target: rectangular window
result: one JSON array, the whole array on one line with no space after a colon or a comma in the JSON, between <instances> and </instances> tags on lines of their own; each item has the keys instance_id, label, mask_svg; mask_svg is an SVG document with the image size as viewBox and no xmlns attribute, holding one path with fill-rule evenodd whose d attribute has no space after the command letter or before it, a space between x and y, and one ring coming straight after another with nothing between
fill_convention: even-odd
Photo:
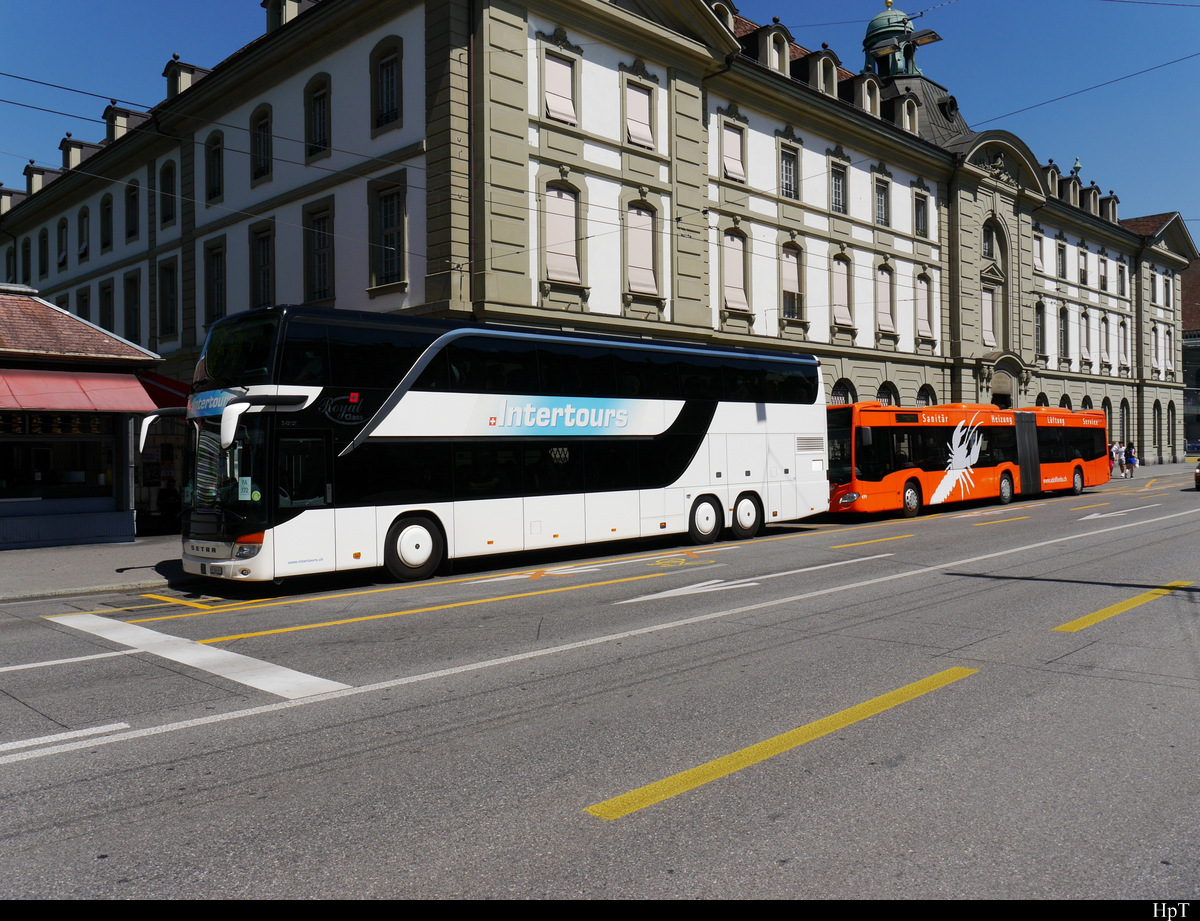
<instances>
[{"instance_id":1,"label":"rectangular window","mask_svg":"<svg viewBox=\"0 0 1200 921\"><path fill-rule=\"evenodd\" d=\"M575 96L574 60L547 53L544 60L545 90L545 103L547 116L552 119L573 125L577 123Z\"/></svg>"},{"instance_id":2,"label":"rectangular window","mask_svg":"<svg viewBox=\"0 0 1200 921\"><path fill-rule=\"evenodd\" d=\"M739 235L731 232L725 232L723 242L724 303L727 310L749 311L749 307L745 284L745 239Z\"/></svg>"},{"instance_id":3,"label":"rectangular window","mask_svg":"<svg viewBox=\"0 0 1200 921\"><path fill-rule=\"evenodd\" d=\"M109 331L115 331L114 288L113 282L105 281L99 285L99 325Z\"/></svg>"},{"instance_id":4,"label":"rectangular window","mask_svg":"<svg viewBox=\"0 0 1200 921\"><path fill-rule=\"evenodd\" d=\"M1035 351L1038 356L1046 356L1045 326L1045 310L1043 305L1039 303L1035 308Z\"/></svg>"},{"instance_id":5,"label":"rectangular window","mask_svg":"<svg viewBox=\"0 0 1200 921\"><path fill-rule=\"evenodd\" d=\"M796 150L784 147L780 151L780 174L779 193L782 197L795 200L799 200L798 171L798 155Z\"/></svg>"},{"instance_id":6,"label":"rectangular window","mask_svg":"<svg viewBox=\"0 0 1200 921\"><path fill-rule=\"evenodd\" d=\"M743 150L744 132L741 127L725 123L723 127L723 170L726 178L741 182L746 182L746 175L744 167L744 154Z\"/></svg>"},{"instance_id":7,"label":"rectangular window","mask_svg":"<svg viewBox=\"0 0 1200 921\"><path fill-rule=\"evenodd\" d=\"M890 225L890 190L889 183L884 180L877 180L875 184L875 224L886 227Z\"/></svg>"},{"instance_id":8,"label":"rectangular window","mask_svg":"<svg viewBox=\"0 0 1200 921\"><path fill-rule=\"evenodd\" d=\"M1088 256L1086 251L1081 250L1079 253L1079 284L1085 287L1088 283Z\"/></svg>"},{"instance_id":9,"label":"rectangular window","mask_svg":"<svg viewBox=\"0 0 1200 921\"><path fill-rule=\"evenodd\" d=\"M846 186L847 182L847 173L845 167L839 166L832 166L830 170L830 208L832 212L840 214L847 214Z\"/></svg>"},{"instance_id":10,"label":"rectangular window","mask_svg":"<svg viewBox=\"0 0 1200 921\"><path fill-rule=\"evenodd\" d=\"M1157 274L1151 271L1151 303L1159 303L1159 279Z\"/></svg>"},{"instance_id":11,"label":"rectangular window","mask_svg":"<svg viewBox=\"0 0 1200 921\"><path fill-rule=\"evenodd\" d=\"M655 147L651 121L651 90L628 82L626 88L626 118L627 136L630 143L649 148Z\"/></svg>"},{"instance_id":12,"label":"rectangular window","mask_svg":"<svg viewBox=\"0 0 1200 921\"><path fill-rule=\"evenodd\" d=\"M402 173L391 182L372 187L374 221L372 240L373 286L379 286L400 283L406 281L405 238L406 193L405 177Z\"/></svg>"},{"instance_id":13,"label":"rectangular window","mask_svg":"<svg viewBox=\"0 0 1200 921\"><path fill-rule=\"evenodd\" d=\"M175 262L159 265L158 280L158 336L162 338L176 335L178 330L177 276Z\"/></svg>"},{"instance_id":14,"label":"rectangular window","mask_svg":"<svg viewBox=\"0 0 1200 921\"><path fill-rule=\"evenodd\" d=\"M989 288L983 288L981 296L981 315L982 341L985 346L995 347L996 343L994 323L994 290Z\"/></svg>"},{"instance_id":15,"label":"rectangular window","mask_svg":"<svg viewBox=\"0 0 1200 921\"><path fill-rule=\"evenodd\" d=\"M1080 342L1081 358L1085 360L1091 360L1091 326L1090 317L1086 312L1080 315Z\"/></svg>"},{"instance_id":16,"label":"rectangular window","mask_svg":"<svg viewBox=\"0 0 1200 921\"><path fill-rule=\"evenodd\" d=\"M90 226L90 218L88 209L83 209L79 214L77 230L77 256L80 263L86 262L89 258Z\"/></svg>"},{"instance_id":17,"label":"rectangular window","mask_svg":"<svg viewBox=\"0 0 1200 921\"><path fill-rule=\"evenodd\" d=\"M546 209L545 221L546 231L546 266L547 276L550 280L575 284L581 284L578 254L577 195L568 189L548 188L545 193Z\"/></svg>"},{"instance_id":18,"label":"rectangular window","mask_svg":"<svg viewBox=\"0 0 1200 921\"><path fill-rule=\"evenodd\" d=\"M213 202L220 200L223 196L223 140L221 136L217 136L210 139L205 145L205 175L206 201Z\"/></svg>"},{"instance_id":19,"label":"rectangular window","mask_svg":"<svg viewBox=\"0 0 1200 921\"><path fill-rule=\"evenodd\" d=\"M261 307L273 304L275 299L275 278L273 226L254 225L250 230L251 298L251 307Z\"/></svg>"},{"instance_id":20,"label":"rectangular window","mask_svg":"<svg viewBox=\"0 0 1200 921\"><path fill-rule=\"evenodd\" d=\"M636 293L658 296L655 266L654 212L647 208L631 204L627 214L628 234L627 242L629 290Z\"/></svg>"},{"instance_id":21,"label":"rectangular window","mask_svg":"<svg viewBox=\"0 0 1200 921\"><path fill-rule=\"evenodd\" d=\"M924 195L919 194L915 196L914 205L914 234L919 237L927 239L929 237L928 214L928 198Z\"/></svg>"},{"instance_id":22,"label":"rectangular window","mask_svg":"<svg viewBox=\"0 0 1200 921\"><path fill-rule=\"evenodd\" d=\"M1108 288L1108 260L1104 257L1100 257L1099 262L1099 287L1101 291L1107 292Z\"/></svg>"},{"instance_id":23,"label":"rectangular window","mask_svg":"<svg viewBox=\"0 0 1200 921\"><path fill-rule=\"evenodd\" d=\"M1036 234L1033 239L1033 259L1035 270L1040 272L1044 270L1044 237L1040 234Z\"/></svg>"},{"instance_id":24,"label":"rectangular window","mask_svg":"<svg viewBox=\"0 0 1200 921\"><path fill-rule=\"evenodd\" d=\"M803 303L802 298L801 273L800 255L799 251L790 247L785 247L781 253L781 286L782 290L781 309L783 317L790 319L799 319L802 314Z\"/></svg>"},{"instance_id":25,"label":"rectangular window","mask_svg":"<svg viewBox=\"0 0 1200 921\"><path fill-rule=\"evenodd\" d=\"M102 252L108 251L113 246L113 206L111 196L106 195L102 200L100 207L100 243Z\"/></svg>"},{"instance_id":26,"label":"rectangular window","mask_svg":"<svg viewBox=\"0 0 1200 921\"><path fill-rule=\"evenodd\" d=\"M1057 259L1057 277L1063 279L1067 279L1067 251L1066 244L1059 242L1056 247Z\"/></svg>"},{"instance_id":27,"label":"rectangular window","mask_svg":"<svg viewBox=\"0 0 1200 921\"><path fill-rule=\"evenodd\" d=\"M1125 264L1118 264L1118 294L1123 297L1126 295L1127 281L1127 272Z\"/></svg>"},{"instance_id":28,"label":"rectangular window","mask_svg":"<svg viewBox=\"0 0 1200 921\"><path fill-rule=\"evenodd\" d=\"M81 319L90 321L90 289L84 288L76 291L76 313Z\"/></svg>"},{"instance_id":29,"label":"rectangular window","mask_svg":"<svg viewBox=\"0 0 1200 921\"><path fill-rule=\"evenodd\" d=\"M1102 316L1100 323L1100 357L1102 362L1107 363L1111 362L1109 340L1109 326L1107 318Z\"/></svg>"},{"instance_id":30,"label":"rectangular window","mask_svg":"<svg viewBox=\"0 0 1200 921\"><path fill-rule=\"evenodd\" d=\"M125 338L136 343L141 343L141 315L140 296L141 292L140 273L132 272L124 276L123 306L124 318L124 334Z\"/></svg>"},{"instance_id":31,"label":"rectangular window","mask_svg":"<svg viewBox=\"0 0 1200 921\"><path fill-rule=\"evenodd\" d=\"M205 324L210 324L226 315L226 255L224 241L206 244L204 265L205 277L204 281L205 301Z\"/></svg>"},{"instance_id":32,"label":"rectangular window","mask_svg":"<svg viewBox=\"0 0 1200 921\"><path fill-rule=\"evenodd\" d=\"M68 239L69 235L67 221L61 220L57 228L57 263L59 271L67 270L68 265Z\"/></svg>"},{"instance_id":33,"label":"rectangular window","mask_svg":"<svg viewBox=\"0 0 1200 921\"><path fill-rule=\"evenodd\" d=\"M995 232L993 228L989 226L983 227L982 246L982 254L984 259L995 259Z\"/></svg>"},{"instance_id":34,"label":"rectangular window","mask_svg":"<svg viewBox=\"0 0 1200 921\"><path fill-rule=\"evenodd\" d=\"M307 98L306 129L306 145L308 159L328 155L330 148L330 101L329 86L328 82L318 81L309 86Z\"/></svg>"},{"instance_id":35,"label":"rectangular window","mask_svg":"<svg viewBox=\"0 0 1200 921\"><path fill-rule=\"evenodd\" d=\"M331 207L322 206L306 210L304 219L305 245L305 302L328 300L334 296L333 281L334 259L333 215Z\"/></svg>"}]
</instances>

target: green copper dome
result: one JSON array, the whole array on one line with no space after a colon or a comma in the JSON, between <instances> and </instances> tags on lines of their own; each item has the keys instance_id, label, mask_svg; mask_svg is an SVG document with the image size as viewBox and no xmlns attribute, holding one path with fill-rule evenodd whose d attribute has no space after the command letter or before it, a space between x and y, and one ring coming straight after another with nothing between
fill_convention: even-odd
<instances>
[{"instance_id":1,"label":"green copper dome","mask_svg":"<svg viewBox=\"0 0 1200 921\"><path fill-rule=\"evenodd\" d=\"M892 0L886 0L887 9L875 16L868 25L863 42L865 61L863 73L877 73L882 77L921 73L913 61L913 51L915 47L910 43L915 31L907 14L900 10L892 8ZM893 43L894 49L889 53L881 54L873 50L883 43ZM904 44L909 45L905 54Z\"/></svg>"}]
</instances>

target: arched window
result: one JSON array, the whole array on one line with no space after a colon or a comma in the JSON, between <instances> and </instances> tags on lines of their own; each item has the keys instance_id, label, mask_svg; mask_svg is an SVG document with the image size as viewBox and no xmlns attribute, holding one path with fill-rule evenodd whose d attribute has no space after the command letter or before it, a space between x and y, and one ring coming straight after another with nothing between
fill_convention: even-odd
<instances>
[{"instance_id":1,"label":"arched window","mask_svg":"<svg viewBox=\"0 0 1200 921\"><path fill-rule=\"evenodd\" d=\"M1110 340L1110 326L1107 316L1102 315L1100 322L1100 357L1102 362L1107 363L1111 363Z\"/></svg>"},{"instance_id":2,"label":"arched window","mask_svg":"<svg viewBox=\"0 0 1200 921\"><path fill-rule=\"evenodd\" d=\"M837 96L837 88L836 67L832 59L828 57L823 57L820 63L821 84L820 89L825 95Z\"/></svg>"},{"instance_id":3,"label":"arched window","mask_svg":"<svg viewBox=\"0 0 1200 921\"><path fill-rule=\"evenodd\" d=\"M273 112L270 105L264 104L256 108L250 119L251 169L251 185L271 179L273 172Z\"/></svg>"},{"instance_id":4,"label":"arched window","mask_svg":"<svg viewBox=\"0 0 1200 921\"><path fill-rule=\"evenodd\" d=\"M912 99L906 98L903 103L903 111L902 128L910 133L917 134L919 126L917 103Z\"/></svg>"},{"instance_id":5,"label":"arched window","mask_svg":"<svg viewBox=\"0 0 1200 921\"><path fill-rule=\"evenodd\" d=\"M372 134L400 127L402 123L402 42L398 36L389 36L375 46L370 59L371 76Z\"/></svg>"},{"instance_id":6,"label":"arched window","mask_svg":"<svg viewBox=\"0 0 1200 921\"><path fill-rule=\"evenodd\" d=\"M634 293L658 296L658 289L655 257L656 251L655 212L645 201L630 204L627 210L627 261L629 290Z\"/></svg>"},{"instance_id":7,"label":"arched window","mask_svg":"<svg viewBox=\"0 0 1200 921\"><path fill-rule=\"evenodd\" d=\"M931 280L928 275L922 274L917 277L916 294L916 327L918 337L929 339L933 339L935 335L935 313Z\"/></svg>"},{"instance_id":8,"label":"arched window","mask_svg":"<svg viewBox=\"0 0 1200 921\"><path fill-rule=\"evenodd\" d=\"M788 319L798 319L802 317L803 310L802 263L802 253L798 246L788 244L782 247L780 268L781 280L781 316Z\"/></svg>"},{"instance_id":9,"label":"arched window","mask_svg":"<svg viewBox=\"0 0 1200 921\"><path fill-rule=\"evenodd\" d=\"M746 238L737 231L729 230L723 234L723 275L724 305L727 310L750 311L746 284L746 257L747 251Z\"/></svg>"},{"instance_id":10,"label":"arched window","mask_svg":"<svg viewBox=\"0 0 1200 921\"><path fill-rule=\"evenodd\" d=\"M205 144L205 196L208 203L219 202L223 197L224 170L223 165L223 136L221 132L212 132Z\"/></svg>"},{"instance_id":11,"label":"arched window","mask_svg":"<svg viewBox=\"0 0 1200 921\"><path fill-rule=\"evenodd\" d=\"M1102 409L1106 418L1106 430L1108 434L1109 440L1112 440L1112 401L1106 396L1102 401Z\"/></svg>"},{"instance_id":12,"label":"arched window","mask_svg":"<svg viewBox=\"0 0 1200 921\"><path fill-rule=\"evenodd\" d=\"M1176 411L1174 401L1169 401L1167 408L1167 427L1165 435L1165 439L1172 462L1176 459L1175 447L1176 439Z\"/></svg>"},{"instance_id":13,"label":"arched window","mask_svg":"<svg viewBox=\"0 0 1200 921\"><path fill-rule=\"evenodd\" d=\"M1163 438L1162 427L1163 417L1161 402L1155 399L1153 406L1152 414L1153 426L1153 445L1160 459L1162 455Z\"/></svg>"},{"instance_id":14,"label":"arched window","mask_svg":"<svg viewBox=\"0 0 1200 921\"><path fill-rule=\"evenodd\" d=\"M330 152L331 140L331 80L328 74L322 73L313 77L306 86L304 96L305 120L305 141L306 161L328 156Z\"/></svg>"},{"instance_id":15,"label":"arched window","mask_svg":"<svg viewBox=\"0 0 1200 921\"><path fill-rule=\"evenodd\" d=\"M176 216L176 169L174 161L168 160L161 166L159 180L159 206L160 226L164 227L174 224Z\"/></svg>"},{"instance_id":16,"label":"arched window","mask_svg":"<svg viewBox=\"0 0 1200 921\"><path fill-rule=\"evenodd\" d=\"M1130 405L1128 399L1123 399L1120 408L1120 442L1127 443L1132 440L1131 416Z\"/></svg>"},{"instance_id":17,"label":"arched window","mask_svg":"<svg viewBox=\"0 0 1200 921\"><path fill-rule=\"evenodd\" d=\"M1121 367L1128 367L1130 363L1129 356L1129 338L1128 327L1126 322L1123 318L1120 322L1118 330L1118 352L1119 362Z\"/></svg>"},{"instance_id":18,"label":"arched window","mask_svg":"<svg viewBox=\"0 0 1200 921\"><path fill-rule=\"evenodd\" d=\"M900 406L900 401L898 391L895 385L890 382L885 382L877 389L876 399L885 406Z\"/></svg>"},{"instance_id":19,"label":"arched window","mask_svg":"<svg viewBox=\"0 0 1200 921\"><path fill-rule=\"evenodd\" d=\"M830 397L829 403L835 405L845 405L857 402L857 396L856 391L851 382L846 379L841 379L833 386Z\"/></svg>"},{"instance_id":20,"label":"arched window","mask_svg":"<svg viewBox=\"0 0 1200 921\"><path fill-rule=\"evenodd\" d=\"M127 183L125 191L125 238L127 242L136 239L140 232L140 187L138 181L134 180Z\"/></svg>"},{"instance_id":21,"label":"arched window","mask_svg":"<svg viewBox=\"0 0 1200 921\"><path fill-rule=\"evenodd\" d=\"M31 240L27 237L22 240L21 249L21 257L22 283L29 286L32 280L31 269Z\"/></svg>"},{"instance_id":22,"label":"arched window","mask_svg":"<svg viewBox=\"0 0 1200 921\"><path fill-rule=\"evenodd\" d=\"M546 266L548 280L577 284L581 284L578 244L578 192L568 187L552 186L547 188L545 195Z\"/></svg>"},{"instance_id":23,"label":"arched window","mask_svg":"<svg viewBox=\"0 0 1200 921\"><path fill-rule=\"evenodd\" d=\"M1167 372L1174 372L1175 368L1174 355L1173 332L1172 328L1168 326L1164 330L1164 345L1165 365Z\"/></svg>"},{"instance_id":24,"label":"arched window","mask_svg":"<svg viewBox=\"0 0 1200 921\"><path fill-rule=\"evenodd\" d=\"M1086 395L1082 398L1081 405L1081 410L1090 410L1094 408L1092 400L1090 396Z\"/></svg>"},{"instance_id":25,"label":"arched window","mask_svg":"<svg viewBox=\"0 0 1200 921\"><path fill-rule=\"evenodd\" d=\"M876 293L877 327L880 331L892 333L896 333L893 273L887 265L879 266L876 273Z\"/></svg>"},{"instance_id":26,"label":"arched window","mask_svg":"<svg viewBox=\"0 0 1200 921\"><path fill-rule=\"evenodd\" d=\"M916 399L916 406L921 407L925 407L937 405L937 398L934 390L930 385L926 384L919 389Z\"/></svg>"},{"instance_id":27,"label":"arched window","mask_svg":"<svg viewBox=\"0 0 1200 921\"><path fill-rule=\"evenodd\" d=\"M1092 341L1090 316L1086 309L1082 311L1080 318L1080 353L1083 360L1090 361L1092 357Z\"/></svg>"},{"instance_id":28,"label":"arched window","mask_svg":"<svg viewBox=\"0 0 1200 921\"><path fill-rule=\"evenodd\" d=\"M100 209L100 240L101 252L107 252L113 246L113 200L111 194L106 194L101 198Z\"/></svg>"},{"instance_id":29,"label":"arched window","mask_svg":"<svg viewBox=\"0 0 1200 921\"><path fill-rule=\"evenodd\" d=\"M49 252L48 231L43 228L38 235L38 278L47 278L49 269Z\"/></svg>"},{"instance_id":30,"label":"arched window","mask_svg":"<svg viewBox=\"0 0 1200 921\"><path fill-rule=\"evenodd\" d=\"M15 284L17 281L17 259L15 246L11 246L6 250L5 257L5 276L6 282Z\"/></svg>"},{"instance_id":31,"label":"arched window","mask_svg":"<svg viewBox=\"0 0 1200 921\"><path fill-rule=\"evenodd\" d=\"M1068 411L1072 409L1072 401L1068 394L1063 394L1059 402L1059 407L1068 410Z\"/></svg>"},{"instance_id":32,"label":"arched window","mask_svg":"<svg viewBox=\"0 0 1200 921\"><path fill-rule=\"evenodd\" d=\"M1048 398L1044 392L1038 394L1035 403L1036 406L1041 407L1049 407L1049 402Z\"/></svg>"},{"instance_id":33,"label":"arched window","mask_svg":"<svg viewBox=\"0 0 1200 921\"><path fill-rule=\"evenodd\" d=\"M851 270L850 261L844 256L838 255L832 261L831 283L832 287L832 325L847 327L853 327L853 319L850 307L852 290L851 285Z\"/></svg>"},{"instance_id":34,"label":"arched window","mask_svg":"<svg viewBox=\"0 0 1200 921\"><path fill-rule=\"evenodd\" d=\"M68 267L68 248L69 232L68 223L65 217L59 220L56 230L56 254L58 271L65 271Z\"/></svg>"},{"instance_id":35,"label":"arched window","mask_svg":"<svg viewBox=\"0 0 1200 921\"><path fill-rule=\"evenodd\" d=\"M90 213L88 208L84 207L79 210L77 218L77 260L81 263L86 262L89 257L90 235Z\"/></svg>"}]
</instances>

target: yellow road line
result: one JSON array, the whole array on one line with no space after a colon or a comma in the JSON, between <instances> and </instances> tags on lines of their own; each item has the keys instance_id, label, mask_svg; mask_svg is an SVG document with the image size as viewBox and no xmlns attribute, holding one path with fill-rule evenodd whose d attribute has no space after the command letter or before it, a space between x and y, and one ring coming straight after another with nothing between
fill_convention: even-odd
<instances>
[{"instance_id":1,"label":"yellow road line","mask_svg":"<svg viewBox=\"0 0 1200 921\"><path fill-rule=\"evenodd\" d=\"M143 597L182 605L207 611L212 609L213 605L208 605L184 599L152 594L144 594Z\"/></svg>"},{"instance_id":2,"label":"yellow road line","mask_svg":"<svg viewBox=\"0 0 1200 921\"><path fill-rule=\"evenodd\" d=\"M1073 511L1078 510L1083 510L1105 506L1111 503L1106 502L1080 507L1076 507L1069 509Z\"/></svg>"},{"instance_id":3,"label":"yellow road line","mask_svg":"<svg viewBox=\"0 0 1200 921\"><path fill-rule=\"evenodd\" d=\"M900 535L889 537L841 545L834 546L829 549L840 549L876 543L886 541L914 537L910 534L908 535Z\"/></svg>"},{"instance_id":4,"label":"yellow road line","mask_svg":"<svg viewBox=\"0 0 1200 921\"><path fill-rule=\"evenodd\" d=\"M352 624L413 614L444 610L487 603L511 600L635 581L646 579L664 577L667 573L652 573L644 575L580 585L572 585L502 596L473 599L402 611L362 616L326 622L307 624L227 636L198 640L198 643L207 644L328 627Z\"/></svg>"},{"instance_id":5,"label":"yellow road line","mask_svg":"<svg viewBox=\"0 0 1200 921\"><path fill-rule=\"evenodd\" d=\"M1188 581L1177 581L1169 583L1163 587L1150 590L1127 600L1076 619L1053 628L1055 631L1073 633L1161 597L1192 584Z\"/></svg>"},{"instance_id":6,"label":"yellow road line","mask_svg":"<svg viewBox=\"0 0 1200 921\"><path fill-rule=\"evenodd\" d=\"M586 808L586 812L606 820L617 819L758 763L897 706L976 673L975 669L951 668L860 704L738 751Z\"/></svg>"},{"instance_id":7,"label":"yellow road line","mask_svg":"<svg viewBox=\"0 0 1200 921\"><path fill-rule=\"evenodd\" d=\"M1018 516L1011 518L975 523L971 526L979 526L992 525L1001 523L1005 523L1018 520L1023 520L1032 517L1027 515L1025 516Z\"/></svg>"}]
</instances>

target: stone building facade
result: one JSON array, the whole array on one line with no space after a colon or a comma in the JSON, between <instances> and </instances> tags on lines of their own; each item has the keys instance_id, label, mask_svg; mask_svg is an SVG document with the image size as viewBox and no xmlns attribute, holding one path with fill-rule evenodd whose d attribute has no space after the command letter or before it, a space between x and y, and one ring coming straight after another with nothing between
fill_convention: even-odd
<instances>
[{"instance_id":1,"label":"stone building facade","mask_svg":"<svg viewBox=\"0 0 1200 921\"><path fill-rule=\"evenodd\" d=\"M917 49L939 38L888 7L869 24L861 50L804 49L779 22L761 26L740 17L732 3L478 0L267 0L267 33L211 69L168 60L165 100L148 113L110 105L102 144L63 138L61 168L29 166L24 194L0 188L0 240L7 279L36 286L49 300L163 354L177 375L187 376L208 324L230 312L273 302L480 318L814 352L822 361L829 400L878 399L909 405L967 401L1105 408L1114 438L1135 441L1148 463L1183 455L1180 274L1198 253L1177 213L1122 220L1115 195L1036 155L1008 131L972 132L952 93L921 72Z\"/></svg>"}]
</instances>

